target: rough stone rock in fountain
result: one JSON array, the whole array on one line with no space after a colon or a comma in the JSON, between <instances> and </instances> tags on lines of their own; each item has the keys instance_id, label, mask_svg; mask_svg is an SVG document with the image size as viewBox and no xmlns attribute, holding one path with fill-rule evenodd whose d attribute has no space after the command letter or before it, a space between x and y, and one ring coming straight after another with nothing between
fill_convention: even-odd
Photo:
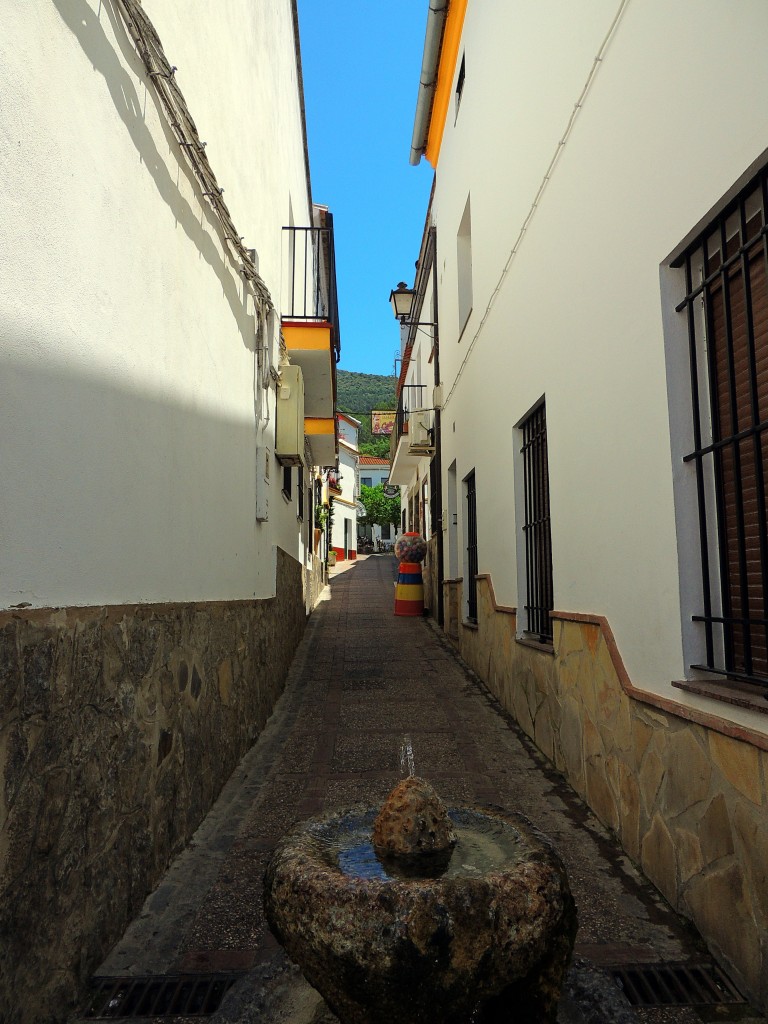
<instances>
[{"instance_id":1,"label":"rough stone rock in fountain","mask_svg":"<svg viewBox=\"0 0 768 1024\"><path fill-rule=\"evenodd\" d=\"M278 845L265 874L265 909L270 928L343 1024L534 1024L555 1024L560 992L576 932L575 910L564 868L548 841L521 815L469 810L448 812L457 823L458 841L450 871L441 877L359 877L341 870L339 851L346 841L357 843L362 833L370 839L376 811L357 808L301 823ZM473 825L479 830L501 831L512 835L520 853L508 861L472 875L455 874L465 831Z\"/></svg>"},{"instance_id":2,"label":"rough stone rock in fountain","mask_svg":"<svg viewBox=\"0 0 768 1024\"><path fill-rule=\"evenodd\" d=\"M407 873L428 875L438 873L446 866L458 839L445 806L429 783L417 777L410 777L403 780L391 791L375 820L372 841L377 855L383 862L392 861Z\"/></svg>"}]
</instances>

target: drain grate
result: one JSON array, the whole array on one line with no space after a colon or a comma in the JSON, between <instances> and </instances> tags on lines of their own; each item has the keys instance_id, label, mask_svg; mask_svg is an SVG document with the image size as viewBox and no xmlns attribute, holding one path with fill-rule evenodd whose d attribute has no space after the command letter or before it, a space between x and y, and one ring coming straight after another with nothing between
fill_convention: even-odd
<instances>
[{"instance_id":1,"label":"drain grate","mask_svg":"<svg viewBox=\"0 0 768 1024\"><path fill-rule=\"evenodd\" d=\"M693 963L641 964L610 968L610 974L633 1006L643 1007L662 1006L687 1006L744 1003L744 999L727 976L713 962Z\"/></svg>"},{"instance_id":2,"label":"drain grate","mask_svg":"<svg viewBox=\"0 0 768 1024\"><path fill-rule=\"evenodd\" d=\"M84 1015L86 1019L121 1019L141 1017L208 1016L217 1011L224 996L238 976L233 974L216 973L117 978L93 978L90 1002Z\"/></svg>"}]
</instances>

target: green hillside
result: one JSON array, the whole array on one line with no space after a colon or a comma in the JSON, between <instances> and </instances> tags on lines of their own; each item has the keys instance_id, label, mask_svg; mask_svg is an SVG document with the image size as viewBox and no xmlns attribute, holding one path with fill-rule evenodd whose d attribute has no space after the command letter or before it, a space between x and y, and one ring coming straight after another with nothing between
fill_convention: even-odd
<instances>
[{"instance_id":1,"label":"green hillside","mask_svg":"<svg viewBox=\"0 0 768 1024\"><path fill-rule=\"evenodd\" d=\"M396 377L337 370L337 408L361 421L359 444L362 453L389 458L389 438L375 438L371 435L370 410L396 410Z\"/></svg>"}]
</instances>

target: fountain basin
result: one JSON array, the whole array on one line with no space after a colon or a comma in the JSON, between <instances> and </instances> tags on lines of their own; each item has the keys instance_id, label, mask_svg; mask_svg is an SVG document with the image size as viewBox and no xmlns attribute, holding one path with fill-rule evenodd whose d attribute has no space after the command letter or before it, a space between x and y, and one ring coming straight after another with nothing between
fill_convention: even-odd
<instances>
[{"instance_id":1,"label":"fountain basin","mask_svg":"<svg viewBox=\"0 0 768 1024\"><path fill-rule=\"evenodd\" d=\"M522 1021L536 1024L555 1021L561 986L575 937L576 915L564 868L549 842L521 815L455 808L448 812L459 839L446 872L438 877L398 876L392 865L380 862L370 842L376 811L355 808L302 823L281 841L265 874L265 911L273 933L343 1024L456 1024Z\"/></svg>"}]
</instances>

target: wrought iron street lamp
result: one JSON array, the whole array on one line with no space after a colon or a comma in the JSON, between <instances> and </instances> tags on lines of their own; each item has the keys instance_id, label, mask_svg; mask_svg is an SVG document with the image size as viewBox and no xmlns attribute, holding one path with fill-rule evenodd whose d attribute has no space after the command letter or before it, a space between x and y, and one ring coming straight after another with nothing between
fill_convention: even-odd
<instances>
[{"instance_id":1,"label":"wrought iron street lamp","mask_svg":"<svg viewBox=\"0 0 768 1024\"><path fill-rule=\"evenodd\" d=\"M407 287L406 283L402 281L398 283L397 288L391 291L390 296L390 301L396 318L402 323L406 323L411 313L415 294L415 290Z\"/></svg>"},{"instance_id":2,"label":"wrought iron street lamp","mask_svg":"<svg viewBox=\"0 0 768 1024\"><path fill-rule=\"evenodd\" d=\"M396 289L392 290L390 294L390 300L395 316L403 326L430 327L436 327L435 322L415 322L410 319L416 294L415 289L409 289L405 282L399 282Z\"/></svg>"}]
</instances>

